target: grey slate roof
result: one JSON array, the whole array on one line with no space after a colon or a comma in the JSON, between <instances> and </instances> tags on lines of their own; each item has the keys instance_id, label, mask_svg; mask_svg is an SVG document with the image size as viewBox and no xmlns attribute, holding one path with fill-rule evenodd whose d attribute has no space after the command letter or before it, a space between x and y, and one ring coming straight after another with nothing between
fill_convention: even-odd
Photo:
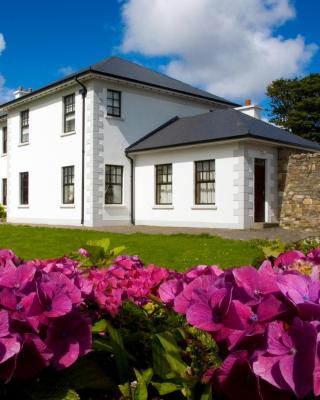
<instances>
[{"instance_id":1,"label":"grey slate roof","mask_svg":"<svg viewBox=\"0 0 320 400\"><path fill-rule=\"evenodd\" d=\"M91 65L50 84L33 91L33 92L22 97L1 105L0 108L13 103L18 102L21 98L25 99L41 92L47 89L72 80L76 77L80 77L88 73L92 72L106 76L123 79L128 81L145 84L146 85L184 94L190 95L204 99L213 101L225 104L229 106L239 106L239 104L233 102L217 96L203 90L194 87L183 82L162 74L140 65L119 57L111 57L99 62Z\"/></svg>"},{"instance_id":2,"label":"grey slate roof","mask_svg":"<svg viewBox=\"0 0 320 400\"><path fill-rule=\"evenodd\" d=\"M183 93L189 94L224 103L236 106L237 104L225 99L212 94L203 90L196 88L181 81L172 78L140 65L118 57L111 57L103 61L90 66L92 70L110 75L118 76L122 78L148 84L154 86L164 88Z\"/></svg>"},{"instance_id":3,"label":"grey slate roof","mask_svg":"<svg viewBox=\"0 0 320 400\"><path fill-rule=\"evenodd\" d=\"M283 145L290 145L312 150L320 151L320 145L258 119L254 118L234 109L226 109L224 110L219 110L195 116L180 118L176 117L166 123L134 143L126 149L127 153L163 148L204 143L234 139L251 138L260 139L280 143Z\"/></svg>"}]
</instances>

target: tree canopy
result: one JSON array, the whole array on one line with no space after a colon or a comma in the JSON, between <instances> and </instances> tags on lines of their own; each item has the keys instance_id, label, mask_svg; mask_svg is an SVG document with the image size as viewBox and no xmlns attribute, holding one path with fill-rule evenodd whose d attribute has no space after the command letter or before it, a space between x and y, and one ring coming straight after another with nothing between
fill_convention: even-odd
<instances>
[{"instance_id":1,"label":"tree canopy","mask_svg":"<svg viewBox=\"0 0 320 400\"><path fill-rule=\"evenodd\" d=\"M267 88L266 94L271 100L270 104L271 108L270 112L271 122L289 129L296 134L306 138L320 143L320 73L315 73L302 78L288 79L279 79L272 82Z\"/></svg>"}]
</instances>

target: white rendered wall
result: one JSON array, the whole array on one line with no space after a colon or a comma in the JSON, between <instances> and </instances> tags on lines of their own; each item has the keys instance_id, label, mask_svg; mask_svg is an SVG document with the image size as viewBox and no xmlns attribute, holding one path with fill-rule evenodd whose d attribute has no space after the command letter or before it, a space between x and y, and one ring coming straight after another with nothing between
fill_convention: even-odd
<instances>
[{"instance_id":1,"label":"white rendered wall","mask_svg":"<svg viewBox=\"0 0 320 400\"><path fill-rule=\"evenodd\" d=\"M2 153L3 147L2 149L3 137L3 132L2 128L7 126L7 122L5 121L0 121L0 205L2 202L3 197L2 188L3 190L2 184L2 180L5 178L7 178L7 155L6 155Z\"/></svg>"},{"instance_id":2,"label":"white rendered wall","mask_svg":"<svg viewBox=\"0 0 320 400\"><path fill-rule=\"evenodd\" d=\"M239 206L237 195L238 189L236 182L239 177L238 166L242 156L238 144L208 145L140 154L135 156L135 217L137 225L179 226L233 228L243 228L240 218L240 213L235 212ZM195 197L194 188L194 161L215 159L216 206L195 206L194 201ZM155 205L155 164L172 163L173 197L172 207Z\"/></svg>"},{"instance_id":3,"label":"white rendered wall","mask_svg":"<svg viewBox=\"0 0 320 400\"><path fill-rule=\"evenodd\" d=\"M82 99L79 93L80 86L76 85L70 88L31 102L9 114L8 121L8 202L7 213L9 222L54 224L63 225L80 225L81 209L81 131ZM62 205L62 167L72 165L75 169L75 205ZM63 135L63 96L75 93L76 121L74 134ZM19 172L29 172L29 206L20 206L19 185ZM29 109L29 145L20 145L20 110ZM92 92L89 87L87 98L87 111L89 111ZM86 212L85 221L90 224L90 216ZM87 114L87 119L92 118L92 113ZM90 136L90 124L88 124L88 136Z\"/></svg>"},{"instance_id":4,"label":"white rendered wall","mask_svg":"<svg viewBox=\"0 0 320 400\"><path fill-rule=\"evenodd\" d=\"M183 99L176 96L161 94L155 91L143 90L130 86L111 83L104 81L94 81L94 88L95 93L94 102L94 124L95 170L93 215L94 225L105 225L126 224L130 223L130 178L131 172L130 161L125 155L125 149L135 141L175 116L186 116L200 114L214 108L214 106L203 103ZM124 169L123 205L104 205L104 168L105 164L123 165ZM122 113L121 118L107 117L107 88L121 91L122 95L121 101L122 107Z\"/></svg>"}]
</instances>

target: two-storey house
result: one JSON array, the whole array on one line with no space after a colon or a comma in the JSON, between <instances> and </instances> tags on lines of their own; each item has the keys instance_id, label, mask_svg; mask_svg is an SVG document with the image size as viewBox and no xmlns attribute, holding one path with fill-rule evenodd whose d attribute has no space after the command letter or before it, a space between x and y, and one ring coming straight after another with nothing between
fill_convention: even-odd
<instances>
[{"instance_id":1,"label":"two-storey house","mask_svg":"<svg viewBox=\"0 0 320 400\"><path fill-rule=\"evenodd\" d=\"M105 226L131 224L244 228L252 226L256 222L277 222L277 155L280 147L318 152L319 146L258 119L259 108L248 103L245 107L120 58L112 57L34 91L19 89L16 93L16 98L0 106L0 130L1 146L0 169L0 202L7 207L8 222L59 225Z\"/></svg>"}]
</instances>

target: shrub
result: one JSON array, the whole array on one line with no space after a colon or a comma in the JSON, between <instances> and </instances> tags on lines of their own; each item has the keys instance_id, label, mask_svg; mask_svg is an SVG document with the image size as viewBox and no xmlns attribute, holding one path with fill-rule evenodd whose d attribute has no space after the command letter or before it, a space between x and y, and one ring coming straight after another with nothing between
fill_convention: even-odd
<instances>
[{"instance_id":1,"label":"shrub","mask_svg":"<svg viewBox=\"0 0 320 400\"><path fill-rule=\"evenodd\" d=\"M112 262L108 241L98 243L97 250L93 242L90 249L82 248L73 260L66 257L56 260L22 261L10 250L0 250L0 373L3 383L0 387L0 394L3 399L23 398L27 400L108 399L184 399L277 399L310 398L320 395L320 283L319 279L320 249L310 251L306 256L299 249L282 253L273 262L266 260L258 269L248 266L223 270L216 266L198 266L181 273L152 265L144 266L137 256L117 256ZM92 266L94 258L100 267Z\"/></svg>"},{"instance_id":2,"label":"shrub","mask_svg":"<svg viewBox=\"0 0 320 400\"><path fill-rule=\"evenodd\" d=\"M5 207L1 204L0 205L0 220L2 221L6 220L6 216L7 216Z\"/></svg>"}]
</instances>

